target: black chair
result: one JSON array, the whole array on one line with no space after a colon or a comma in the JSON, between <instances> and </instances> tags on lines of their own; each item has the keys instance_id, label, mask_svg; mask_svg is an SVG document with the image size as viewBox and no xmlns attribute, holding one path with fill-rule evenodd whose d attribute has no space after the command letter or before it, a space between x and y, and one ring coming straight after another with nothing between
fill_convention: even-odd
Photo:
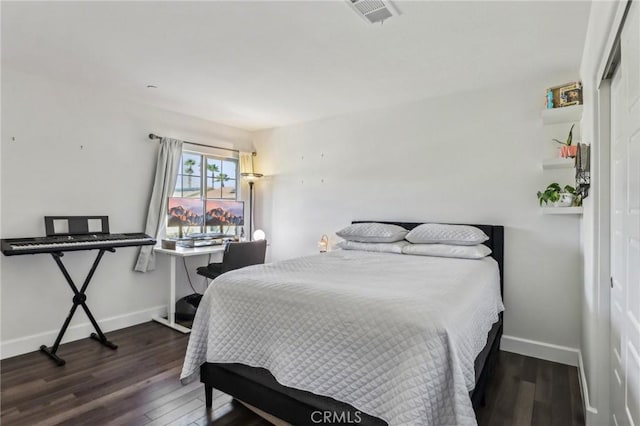
<instances>
[{"instance_id":1,"label":"black chair","mask_svg":"<svg viewBox=\"0 0 640 426\"><path fill-rule=\"evenodd\" d=\"M266 248L267 243L266 240L259 240L259 241L228 243L224 251L222 263L212 263L208 265L197 268L197 273L210 279L214 279L226 272L252 265L259 264L263 264L265 260Z\"/></svg>"}]
</instances>

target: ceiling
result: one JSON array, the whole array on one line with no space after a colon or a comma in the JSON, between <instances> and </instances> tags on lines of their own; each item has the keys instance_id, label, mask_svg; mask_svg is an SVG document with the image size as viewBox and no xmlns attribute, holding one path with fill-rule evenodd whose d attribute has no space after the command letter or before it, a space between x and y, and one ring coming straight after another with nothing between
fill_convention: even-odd
<instances>
[{"instance_id":1,"label":"ceiling","mask_svg":"<svg viewBox=\"0 0 640 426\"><path fill-rule=\"evenodd\" d=\"M403 14L380 25L367 24L343 1L266 2L2 2L2 64L15 69L99 88L154 106L250 130L274 127L459 92L499 85L553 73L569 73L577 77L586 31L590 3L570 1L430 2L394 2ZM157 85L158 89L146 89L147 84Z\"/></svg>"}]
</instances>

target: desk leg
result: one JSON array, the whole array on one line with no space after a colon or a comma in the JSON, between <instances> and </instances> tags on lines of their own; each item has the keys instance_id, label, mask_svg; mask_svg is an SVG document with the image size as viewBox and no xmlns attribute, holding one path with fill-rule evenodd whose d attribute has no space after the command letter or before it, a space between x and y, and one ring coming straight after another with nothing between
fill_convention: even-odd
<instances>
[{"instance_id":1,"label":"desk leg","mask_svg":"<svg viewBox=\"0 0 640 426\"><path fill-rule=\"evenodd\" d=\"M177 270L176 265L176 256L170 256L170 291L168 308L167 309L168 315L167 319L157 316L152 318L153 320L171 328L186 334L190 333L191 330L176 323L175 319L176 275Z\"/></svg>"}]
</instances>

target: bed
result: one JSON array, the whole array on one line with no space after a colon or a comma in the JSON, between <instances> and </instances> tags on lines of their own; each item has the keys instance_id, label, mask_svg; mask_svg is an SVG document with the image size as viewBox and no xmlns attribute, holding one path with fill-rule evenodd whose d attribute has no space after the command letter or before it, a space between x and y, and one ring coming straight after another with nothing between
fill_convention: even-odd
<instances>
[{"instance_id":1,"label":"bed","mask_svg":"<svg viewBox=\"0 0 640 426\"><path fill-rule=\"evenodd\" d=\"M205 295L195 320L182 374L183 381L189 381L198 375L205 388L206 402L210 407L213 387L286 422L297 425L318 423L327 412L325 423L378 425L391 424L476 424L472 407L482 403L487 384L496 363L502 330L503 254L503 226L473 225L483 230L490 239L484 243L493 251L490 257L482 260L448 259L385 253L335 252L233 271L219 278ZM447 286L421 286L415 279L417 270L428 279L445 281ZM421 223L385 222L411 229ZM414 278L415 284L401 279L398 285L388 283L405 276ZM365 285L358 278L367 274ZM482 329L473 331L469 324ZM433 322L427 330L423 324ZM479 283L468 284L471 278Z\"/></svg>"}]
</instances>

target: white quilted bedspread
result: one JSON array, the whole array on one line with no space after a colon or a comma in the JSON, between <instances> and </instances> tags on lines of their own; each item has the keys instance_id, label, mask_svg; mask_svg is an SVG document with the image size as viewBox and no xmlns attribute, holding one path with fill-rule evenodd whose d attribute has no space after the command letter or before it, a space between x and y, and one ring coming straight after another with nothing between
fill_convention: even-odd
<instances>
[{"instance_id":1,"label":"white quilted bedspread","mask_svg":"<svg viewBox=\"0 0 640 426\"><path fill-rule=\"evenodd\" d=\"M246 268L224 274L212 283L202 299L194 322L181 377L186 382L198 374L200 365L205 362L238 363L268 369L281 384L345 402L392 425L475 425L476 421L468 393L475 385L474 360L486 343L488 332L503 308L499 288L498 266L492 258L473 260L352 251L336 251L328 253Z\"/></svg>"}]
</instances>

